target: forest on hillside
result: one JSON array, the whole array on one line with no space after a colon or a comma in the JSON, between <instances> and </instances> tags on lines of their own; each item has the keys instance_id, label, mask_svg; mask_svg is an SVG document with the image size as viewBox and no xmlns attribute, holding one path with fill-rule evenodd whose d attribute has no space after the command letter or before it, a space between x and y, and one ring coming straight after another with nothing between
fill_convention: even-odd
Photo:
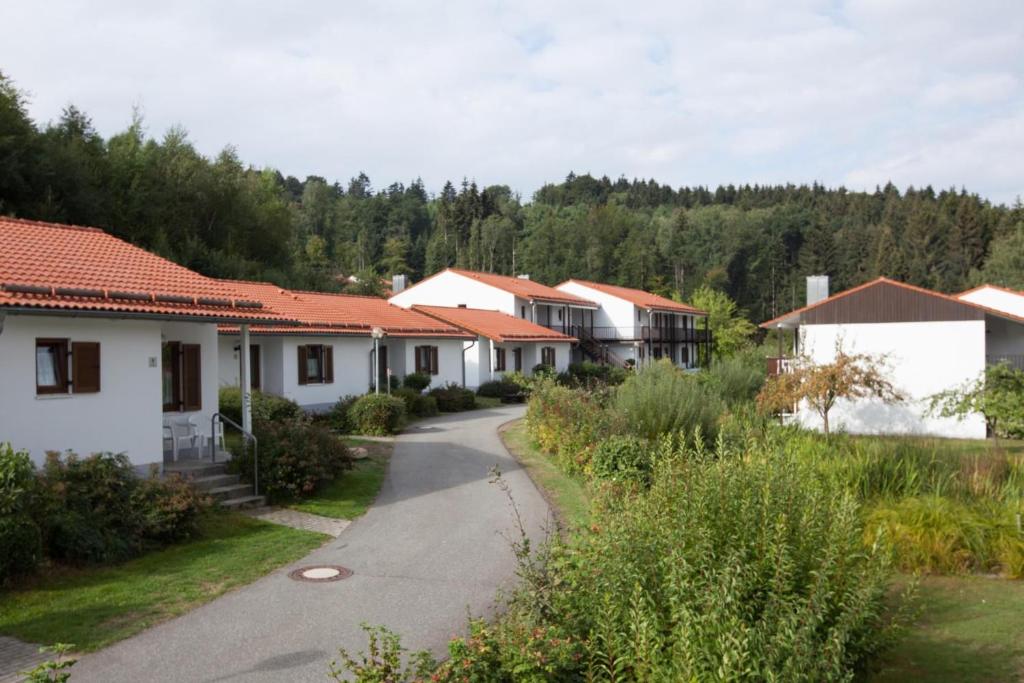
<instances>
[{"instance_id":1,"label":"forest on hillside","mask_svg":"<svg viewBox=\"0 0 1024 683\"><path fill-rule=\"evenodd\" d=\"M25 97L13 81L0 74L0 215L96 226L205 274L219 277L264 279L295 288L337 290L344 286L366 292L380 287L380 278L403 272L415 280L451 265L508 274L524 273L550 285L572 276L638 287L683 299L703 284L726 291L753 320L765 320L802 303L806 274L829 274L833 292L881 275L951 293L983 281L1024 289L1024 207L997 205L963 189L897 188L890 184L867 193L819 185L674 187L656 181L569 174L563 183L544 185L527 201L503 184L481 187L466 178L430 192L420 180L377 187L361 172L344 184L314 174L301 179L246 164L229 144L213 159L199 153L181 127L152 138L137 114L124 131L104 139L85 112L69 105L57 121L40 123L29 117Z\"/></svg>"}]
</instances>

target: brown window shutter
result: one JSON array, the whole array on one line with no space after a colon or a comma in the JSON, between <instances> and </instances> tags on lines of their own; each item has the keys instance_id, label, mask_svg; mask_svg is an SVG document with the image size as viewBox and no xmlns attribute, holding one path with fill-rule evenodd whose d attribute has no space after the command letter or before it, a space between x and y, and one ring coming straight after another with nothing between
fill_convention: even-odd
<instances>
[{"instance_id":1,"label":"brown window shutter","mask_svg":"<svg viewBox=\"0 0 1024 683\"><path fill-rule=\"evenodd\" d=\"M182 367L183 387L182 396L184 411L194 411L201 410L202 405L201 372L201 346L196 344L182 344Z\"/></svg>"},{"instance_id":2,"label":"brown window shutter","mask_svg":"<svg viewBox=\"0 0 1024 683\"><path fill-rule=\"evenodd\" d=\"M439 373L438 346L432 346L427 348L431 349L430 350L430 372L433 376Z\"/></svg>"},{"instance_id":3,"label":"brown window shutter","mask_svg":"<svg viewBox=\"0 0 1024 683\"><path fill-rule=\"evenodd\" d=\"M100 344L96 342L73 342L71 346L72 364L72 393L94 393L100 391Z\"/></svg>"},{"instance_id":4,"label":"brown window shutter","mask_svg":"<svg viewBox=\"0 0 1024 683\"><path fill-rule=\"evenodd\" d=\"M415 373L422 373L422 346L418 346L414 348Z\"/></svg>"},{"instance_id":5,"label":"brown window shutter","mask_svg":"<svg viewBox=\"0 0 1024 683\"><path fill-rule=\"evenodd\" d=\"M323 373L324 377L323 379L324 383L334 383L333 356L333 346L330 345L322 346L323 350L323 360L324 366Z\"/></svg>"},{"instance_id":6,"label":"brown window shutter","mask_svg":"<svg viewBox=\"0 0 1024 683\"><path fill-rule=\"evenodd\" d=\"M298 355L298 385L304 385L308 384L308 364L307 360L308 354L308 350L307 346L301 345L297 347Z\"/></svg>"}]
</instances>

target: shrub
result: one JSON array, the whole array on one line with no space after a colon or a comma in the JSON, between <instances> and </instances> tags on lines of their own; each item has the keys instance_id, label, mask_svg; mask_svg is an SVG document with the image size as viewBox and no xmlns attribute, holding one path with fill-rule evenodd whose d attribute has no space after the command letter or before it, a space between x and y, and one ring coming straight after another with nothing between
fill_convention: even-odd
<instances>
[{"instance_id":1,"label":"shrub","mask_svg":"<svg viewBox=\"0 0 1024 683\"><path fill-rule=\"evenodd\" d=\"M424 395L410 388L403 388L395 391L392 395L403 400L405 406L406 414L418 417L430 417L435 416L439 413L436 399L432 396Z\"/></svg>"},{"instance_id":2,"label":"shrub","mask_svg":"<svg viewBox=\"0 0 1024 683\"><path fill-rule=\"evenodd\" d=\"M584 362L570 364L566 372L559 376L560 382L569 386L578 387L591 386L596 383L615 386L624 382L628 374L626 370L612 365L605 365L584 361Z\"/></svg>"},{"instance_id":3,"label":"shrub","mask_svg":"<svg viewBox=\"0 0 1024 683\"><path fill-rule=\"evenodd\" d=\"M356 432L360 434L377 435L386 435L395 433L401 429L406 413L406 404L401 398L384 394L367 394L356 400L349 410L349 417Z\"/></svg>"},{"instance_id":4,"label":"shrub","mask_svg":"<svg viewBox=\"0 0 1024 683\"><path fill-rule=\"evenodd\" d=\"M494 398L503 398L519 394L522 390L518 383L503 379L482 383L476 392L480 396Z\"/></svg>"},{"instance_id":5,"label":"shrub","mask_svg":"<svg viewBox=\"0 0 1024 683\"><path fill-rule=\"evenodd\" d=\"M598 444L594 450L591 462L591 473L598 478L614 481L647 484L652 467L652 446L647 440L628 435L612 435Z\"/></svg>"},{"instance_id":6,"label":"shrub","mask_svg":"<svg viewBox=\"0 0 1024 683\"><path fill-rule=\"evenodd\" d=\"M534 366L531 371L531 376L536 378L543 377L548 377L553 378L557 376L557 373L554 367L541 363Z\"/></svg>"},{"instance_id":7,"label":"shrub","mask_svg":"<svg viewBox=\"0 0 1024 683\"><path fill-rule=\"evenodd\" d=\"M766 380L766 362L758 349L740 352L728 358L715 360L707 370L698 375L708 389L730 407L745 403L752 403Z\"/></svg>"},{"instance_id":8,"label":"shrub","mask_svg":"<svg viewBox=\"0 0 1024 683\"><path fill-rule=\"evenodd\" d=\"M722 402L704 387L696 376L677 369L670 361L662 360L646 367L636 373L630 375L616 391L614 406L631 433L653 440L663 433L676 432L691 434L699 431L707 441L713 440L717 434L717 422L724 409Z\"/></svg>"},{"instance_id":9,"label":"shrub","mask_svg":"<svg viewBox=\"0 0 1024 683\"><path fill-rule=\"evenodd\" d=\"M476 405L474 392L470 390L453 383L431 390L430 395L434 397L437 403L438 409L442 412L457 412L474 409Z\"/></svg>"},{"instance_id":10,"label":"shrub","mask_svg":"<svg viewBox=\"0 0 1024 683\"><path fill-rule=\"evenodd\" d=\"M421 392L430 386L432 380L431 376L424 373L411 373L406 375L403 381L403 388L411 389L419 393Z\"/></svg>"},{"instance_id":11,"label":"shrub","mask_svg":"<svg viewBox=\"0 0 1024 683\"><path fill-rule=\"evenodd\" d=\"M339 399L326 414L326 421L329 426L341 433L350 433L354 428L349 416L350 411L352 407L358 399L358 396L347 396Z\"/></svg>"},{"instance_id":12,"label":"shrub","mask_svg":"<svg viewBox=\"0 0 1024 683\"><path fill-rule=\"evenodd\" d=\"M211 505L210 499L198 491L187 481L177 474L163 479L152 477L141 481L133 497L136 506L140 510L142 533L145 538L163 544L173 543L198 535L201 513Z\"/></svg>"},{"instance_id":13,"label":"shrub","mask_svg":"<svg viewBox=\"0 0 1024 683\"><path fill-rule=\"evenodd\" d=\"M30 573L35 569L42 557L42 533L36 518L36 502L37 488L35 470L27 452L14 450L9 443L0 443L0 585L4 584L11 576Z\"/></svg>"},{"instance_id":14,"label":"shrub","mask_svg":"<svg viewBox=\"0 0 1024 683\"><path fill-rule=\"evenodd\" d=\"M560 468L571 473L584 471L588 466L592 450L597 443L616 431L615 416L604 407L608 396L605 391L577 390L558 385L551 377L542 377L534 380L526 417L527 429L531 439L542 450L554 456Z\"/></svg>"},{"instance_id":15,"label":"shrub","mask_svg":"<svg viewBox=\"0 0 1024 683\"><path fill-rule=\"evenodd\" d=\"M301 407L292 400L254 390L252 394L252 414L253 422L287 420L302 417L304 413ZM241 390L236 387L222 387L219 391L219 411L238 424L242 424L242 409Z\"/></svg>"},{"instance_id":16,"label":"shrub","mask_svg":"<svg viewBox=\"0 0 1024 683\"><path fill-rule=\"evenodd\" d=\"M260 492L273 501L288 500L310 495L326 482L332 481L351 464L350 454L339 437L326 428L300 420L259 422L255 426L259 449L258 456ZM231 468L250 481L254 465L254 449L246 448L232 459Z\"/></svg>"}]
</instances>

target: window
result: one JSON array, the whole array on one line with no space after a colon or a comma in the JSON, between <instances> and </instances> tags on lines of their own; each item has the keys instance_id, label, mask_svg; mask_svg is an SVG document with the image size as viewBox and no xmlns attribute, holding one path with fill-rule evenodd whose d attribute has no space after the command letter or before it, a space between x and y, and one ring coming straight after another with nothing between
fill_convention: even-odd
<instances>
[{"instance_id":1,"label":"window","mask_svg":"<svg viewBox=\"0 0 1024 683\"><path fill-rule=\"evenodd\" d=\"M656 359L660 359L662 356L662 348L659 346L655 346L653 349L653 357Z\"/></svg>"},{"instance_id":2,"label":"window","mask_svg":"<svg viewBox=\"0 0 1024 683\"><path fill-rule=\"evenodd\" d=\"M564 310L560 309L558 311L558 321L561 322L563 321L563 311Z\"/></svg>"},{"instance_id":3,"label":"window","mask_svg":"<svg viewBox=\"0 0 1024 683\"><path fill-rule=\"evenodd\" d=\"M681 356L680 360L683 365L689 365L689 347L686 345L682 345L680 352Z\"/></svg>"},{"instance_id":4,"label":"window","mask_svg":"<svg viewBox=\"0 0 1024 683\"><path fill-rule=\"evenodd\" d=\"M525 306L521 306L521 318L525 319L526 317L526 310Z\"/></svg>"},{"instance_id":5,"label":"window","mask_svg":"<svg viewBox=\"0 0 1024 683\"><path fill-rule=\"evenodd\" d=\"M301 345L297 347L298 359L297 363L298 369L298 385L319 384L329 384L334 382L333 369L333 346L327 345Z\"/></svg>"},{"instance_id":6,"label":"window","mask_svg":"<svg viewBox=\"0 0 1024 683\"><path fill-rule=\"evenodd\" d=\"M494 370L499 371L506 371L506 350L503 348L495 348L495 365Z\"/></svg>"},{"instance_id":7,"label":"window","mask_svg":"<svg viewBox=\"0 0 1024 683\"><path fill-rule=\"evenodd\" d=\"M70 342L66 339L36 339L36 394L97 393L100 389L100 344L96 342Z\"/></svg>"},{"instance_id":8,"label":"window","mask_svg":"<svg viewBox=\"0 0 1024 683\"><path fill-rule=\"evenodd\" d=\"M253 390L261 390L261 366L260 345L250 345L249 361L250 363L250 388Z\"/></svg>"},{"instance_id":9,"label":"window","mask_svg":"<svg viewBox=\"0 0 1024 683\"><path fill-rule=\"evenodd\" d=\"M556 364L556 351L554 347L543 347L541 350L541 364L554 368Z\"/></svg>"},{"instance_id":10,"label":"window","mask_svg":"<svg viewBox=\"0 0 1024 683\"><path fill-rule=\"evenodd\" d=\"M178 342L165 342L162 347L162 381L163 411L170 412L196 411L201 409L201 347L197 344L185 344Z\"/></svg>"},{"instance_id":11,"label":"window","mask_svg":"<svg viewBox=\"0 0 1024 683\"><path fill-rule=\"evenodd\" d=\"M513 350L513 355L514 369L517 373L522 371L522 347L518 347Z\"/></svg>"},{"instance_id":12,"label":"window","mask_svg":"<svg viewBox=\"0 0 1024 683\"><path fill-rule=\"evenodd\" d=\"M638 322L642 322L641 311L639 308L637 311L637 320Z\"/></svg>"},{"instance_id":13,"label":"window","mask_svg":"<svg viewBox=\"0 0 1024 683\"><path fill-rule=\"evenodd\" d=\"M414 350L415 354L415 372L423 374L438 375L438 346L433 346L425 345L423 346L416 346Z\"/></svg>"}]
</instances>

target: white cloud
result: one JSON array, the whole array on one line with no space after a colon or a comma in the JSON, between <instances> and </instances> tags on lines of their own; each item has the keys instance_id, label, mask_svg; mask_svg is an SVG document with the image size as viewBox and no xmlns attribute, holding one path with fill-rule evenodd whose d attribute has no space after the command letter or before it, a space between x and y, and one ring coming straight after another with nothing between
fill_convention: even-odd
<instances>
[{"instance_id":1,"label":"white cloud","mask_svg":"<svg viewBox=\"0 0 1024 683\"><path fill-rule=\"evenodd\" d=\"M89 7L67 0L5 7L4 71L33 93L31 111L39 121L53 120L68 101L87 111L106 135L125 127L133 104L142 104L151 133L182 123L205 154L234 143L245 160L301 176L312 173L342 180L364 169L378 186L421 175L432 190L465 175L484 183L506 182L527 195L544 181L560 179L569 171L658 178L672 184L821 181L869 188L881 183L965 185L998 201L1013 201L1024 173L1018 123L1024 115L1024 4L873 0L749 3L659 2L627 7L609 3L358 3L180 2L148 7L122 0Z\"/></svg>"}]
</instances>

